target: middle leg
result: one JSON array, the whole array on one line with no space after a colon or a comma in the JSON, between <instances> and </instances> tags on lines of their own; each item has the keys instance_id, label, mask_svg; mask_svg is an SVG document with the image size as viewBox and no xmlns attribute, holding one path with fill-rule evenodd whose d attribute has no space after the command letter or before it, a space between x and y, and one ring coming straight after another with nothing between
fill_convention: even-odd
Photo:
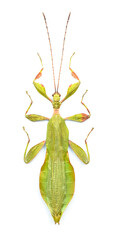
<instances>
[{"instance_id":1,"label":"middle leg","mask_svg":"<svg viewBox=\"0 0 116 240\"><path fill-rule=\"evenodd\" d=\"M89 117L90 119L91 114L90 111L85 104L84 105L83 99L88 90L87 89L83 95L82 94L81 104L83 104L83 105L86 109L88 112L88 114L83 113L72 115L74 116L66 117L65 120L75 121L79 122L83 122L87 120Z\"/></svg>"},{"instance_id":2,"label":"middle leg","mask_svg":"<svg viewBox=\"0 0 116 240\"><path fill-rule=\"evenodd\" d=\"M87 151L87 155L86 153L82 148L73 142L69 140L69 144L72 149L80 160L86 164L88 164L90 160L90 156L88 148L87 139L90 134L93 130L95 128L92 128L90 132L88 134L85 140L86 149Z\"/></svg>"},{"instance_id":3,"label":"middle leg","mask_svg":"<svg viewBox=\"0 0 116 240\"><path fill-rule=\"evenodd\" d=\"M36 121L49 120L49 118L39 115L33 114L27 114L32 105L33 102L31 97L26 90L26 93L29 97L31 101L31 102L25 113L25 117L31 121L36 122Z\"/></svg>"}]
</instances>

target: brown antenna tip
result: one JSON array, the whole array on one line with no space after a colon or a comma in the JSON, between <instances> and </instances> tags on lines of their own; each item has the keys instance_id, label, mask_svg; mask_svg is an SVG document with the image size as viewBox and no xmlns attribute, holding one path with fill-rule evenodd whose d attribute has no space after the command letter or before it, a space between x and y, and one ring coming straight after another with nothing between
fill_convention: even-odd
<instances>
[{"instance_id":1,"label":"brown antenna tip","mask_svg":"<svg viewBox=\"0 0 116 240\"><path fill-rule=\"evenodd\" d=\"M42 12L44 19L46 20L45 14Z\"/></svg>"},{"instance_id":2,"label":"brown antenna tip","mask_svg":"<svg viewBox=\"0 0 116 240\"><path fill-rule=\"evenodd\" d=\"M71 14L71 13L70 11L68 18L68 22Z\"/></svg>"}]
</instances>

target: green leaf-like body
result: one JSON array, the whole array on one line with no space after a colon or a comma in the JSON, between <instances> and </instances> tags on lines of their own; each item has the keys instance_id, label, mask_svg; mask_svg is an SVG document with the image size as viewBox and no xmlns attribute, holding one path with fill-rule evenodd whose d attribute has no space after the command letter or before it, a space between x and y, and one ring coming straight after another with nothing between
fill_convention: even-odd
<instances>
[{"instance_id":1,"label":"green leaf-like body","mask_svg":"<svg viewBox=\"0 0 116 240\"><path fill-rule=\"evenodd\" d=\"M43 198L49 208L52 215L56 224L60 219L66 207L70 201L74 193L75 179L74 171L72 166L70 163L68 155L68 150L69 132L64 120L62 119L60 115L53 115L53 116L48 123L47 129L46 150L46 156L45 161L41 169L40 176L40 191Z\"/></svg>"}]
</instances>

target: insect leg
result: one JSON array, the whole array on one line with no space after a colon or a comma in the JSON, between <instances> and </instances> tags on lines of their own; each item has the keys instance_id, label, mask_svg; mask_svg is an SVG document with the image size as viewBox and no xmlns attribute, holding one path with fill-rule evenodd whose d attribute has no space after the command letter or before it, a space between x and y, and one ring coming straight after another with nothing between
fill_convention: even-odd
<instances>
[{"instance_id":1,"label":"insect leg","mask_svg":"<svg viewBox=\"0 0 116 240\"><path fill-rule=\"evenodd\" d=\"M75 51L70 58L69 65L69 70L71 71L71 75L76 79L77 79L79 83L80 85L80 79L79 78L73 70L72 70L71 66L71 62L73 55L74 57Z\"/></svg>"},{"instance_id":2,"label":"insect leg","mask_svg":"<svg viewBox=\"0 0 116 240\"><path fill-rule=\"evenodd\" d=\"M74 54L70 57L69 68L70 72L71 70L71 74L77 81L77 83L71 84L68 88L66 96L61 100L61 104L68 98L74 94L77 90L80 84L80 79L79 78L73 70L72 71L71 64L71 60L73 56L75 53L73 53Z\"/></svg>"},{"instance_id":3,"label":"insect leg","mask_svg":"<svg viewBox=\"0 0 116 240\"><path fill-rule=\"evenodd\" d=\"M82 122L86 121L89 117L90 119L91 114L89 109L87 107L83 102L83 99L88 90L86 90L84 94L82 96L81 102L87 110L89 114L82 113L78 114L76 114L72 116L65 118L65 120L69 120L73 121Z\"/></svg>"},{"instance_id":4,"label":"insect leg","mask_svg":"<svg viewBox=\"0 0 116 240\"><path fill-rule=\"evenodd\" d=\"M27 114L29 110L30 109L33 102L31 97L26 90L26 93L29 97L31 101L31 102L25 113L25 117L31 121L35 121L34 122L36 121L49 120L49 118L39 115L33 114L28 114L30 115Z\"/></svg>"},{"instance_id":5,"label":"insect leg","mask_svg":"<svg viewBox=\"0 0 116 240\"><path fill-rule=\"evenodd\" d=\"M39 57L42 67L40 71L36 76L34 80L34 81L42 76L42 72L44 68L43 67L42 59L41 58L39 54L37 52L37 54Z\"/></svg>"},{"instance_id":6,"label":"insect leg","mask_svg":"<svg viewBox=\"0 0 116 240\"><path fill-rule=\"evenodd\" d=\"M87 89L84 94L82 96L81 102L88 112L90 114L88 115L90 118L91 114L90 111L87 107L83 102L83 99L85 95L88 91Z\"/></svg>"},{"instance_id":7,"label":"insect leg","mask_svg":"<svg viewBox=\"0 0 116 240\"><path fill-rule=\"evenodd\" d=\"M94 128L92 128L90 132L88 134L85 140L86 149L87 151L87 155L86 153L81 147L69 140L69 144L72 149L81 161L85 163L86 164L88 164L90 160L90 156L88 148L87 139L90 134Z\"/></svg>"},{"instance_id":8,"label":"insect leg","mask_svg":"<svg viewBox=\"0 0 116 240\"><path fill-rule=\"evenodd\" d=\"M35 81L38 79L42 76L43 67L42 60L39 54L37 55L39 56L42 67L42 68L39 73L38 73L33 81L33 83L38 92L46 98L51 102L53 101L47 96L45 88L43 85L44 84L41 84Z\"/></svg>"},{"instance_id":9,"label":"insect leg","mask_svg":"<svg viewBox=\"0 0 116 240\"><path fill-rule=\"evenodd\" d=\"M24 154L24 161L25 163L29 163L30 161L34 159L34 158L39 152L41 150L45 143L45 141L43 141L38 144L37 144L31 148L28 152L27 154L27 150L30 140L29 136L24 127L23 128L23 129L27 135L28 139L28 140Z\"/></svg>"}]
</instances>

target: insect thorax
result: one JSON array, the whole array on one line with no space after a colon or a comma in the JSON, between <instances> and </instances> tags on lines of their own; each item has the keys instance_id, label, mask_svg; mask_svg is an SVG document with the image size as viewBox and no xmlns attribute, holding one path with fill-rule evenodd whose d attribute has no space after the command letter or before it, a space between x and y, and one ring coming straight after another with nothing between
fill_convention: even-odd
<instances>
[{"instance_id":1,"label":"insect thorax","mask_svg":"<svg viewBox=\"0 0 116 240\"><path fill-rule=\"evenodd\" d=\"M59 93L55 93L53 96L53 100L52 104L54 109L59 109L61 104L60 99L60 94Z\"/></svg>"}]
</instances>

